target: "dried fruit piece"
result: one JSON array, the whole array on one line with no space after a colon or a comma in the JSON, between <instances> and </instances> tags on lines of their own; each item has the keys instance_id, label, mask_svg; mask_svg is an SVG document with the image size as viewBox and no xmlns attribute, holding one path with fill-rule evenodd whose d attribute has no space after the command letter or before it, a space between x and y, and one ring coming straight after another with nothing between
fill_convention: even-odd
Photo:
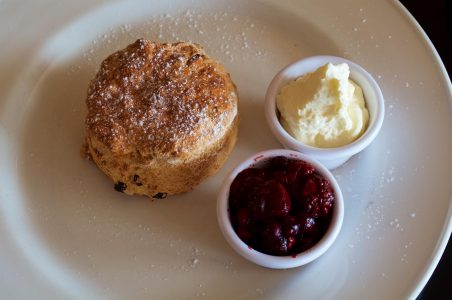
<instances>
[{"instance_id":1,"label":"dried fruit piece","mask_svg":"<svg viewBox=\"0 0 452 300\"><path fill-rule=\"evenodd\" d=\"M167 193L160 192L156 194L151 197L158 199L163 199L167 197Z\"/></svg>"},{"instance_id":2,"label":"dried fruit piece","mask_svg":"<svg viewBox=\"0 0 452 300\"><path fill-rule=\"evenodd\" d=\"M124 182L119 181L114 185L114 189L119 192L124 192L126 190L127 186Z\"/></svg>"}]
</instances>

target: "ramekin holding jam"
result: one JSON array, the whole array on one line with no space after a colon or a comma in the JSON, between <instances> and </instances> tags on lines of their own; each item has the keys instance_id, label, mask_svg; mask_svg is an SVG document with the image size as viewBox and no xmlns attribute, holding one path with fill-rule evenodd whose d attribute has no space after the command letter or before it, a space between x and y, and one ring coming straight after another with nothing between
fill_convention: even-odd
<instances>
[{"instance_id":1,"label":"ramekin holding jam","mask_svg":"<svg viewBox=\"0 0 452 300\"><path fill-rule=\"evenodd\" d=\"M296 267L309 263L323 254L332 244L338 235L343 221L344 205L342 194L336 181L328 169L314 159L295 151L283 149L276 149L257 153L237 166L224 181L219 194L217 204L217 215L220 228L226 240L235 251L245 258L259 265L270 268L283 269Z\"/></svg>"},{"instance_id":2,"label":"ramekin holding jam","mask_svg":"<svg viewBox=\"0 0 452 300\"><path fill-rule=\"evenodd\" d=\"M329 169L334 169L346 162L349 158L366 148L375 138L379 132L384 118L384 101L382 93L376 81L366 70L357 64L344 58L332 56L314 56L299 60L282 69L272 80L267 90L265 104L265 113L268 125L274 135L284 147L304 153L318 160Z\"/></svg>"}]
</instances>

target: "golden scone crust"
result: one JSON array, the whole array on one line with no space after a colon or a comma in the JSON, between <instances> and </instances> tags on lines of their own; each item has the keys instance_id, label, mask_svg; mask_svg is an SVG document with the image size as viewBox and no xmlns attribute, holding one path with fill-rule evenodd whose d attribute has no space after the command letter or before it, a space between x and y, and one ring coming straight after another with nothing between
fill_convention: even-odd
<instances>
[{"instance_id":1,"label":"golden scone crust","mask_svg":"<svg viewBox=\"0 0 452 300\"><path fill-rule=\"evenodd\" d=\"M130 194L140 194L158 198L191 190L203 180L217 171L223 164L231 152L236 141L238 125L238 98L236 88L226 70L216 61L210 58L199 45L184 42L176 43L158 43L140 39L124 49L113 53L102 62L100 69L88 88L86 127L86 140L88 154L93 160L114 182L117 190Z\"/></svg>"}]
</instances>

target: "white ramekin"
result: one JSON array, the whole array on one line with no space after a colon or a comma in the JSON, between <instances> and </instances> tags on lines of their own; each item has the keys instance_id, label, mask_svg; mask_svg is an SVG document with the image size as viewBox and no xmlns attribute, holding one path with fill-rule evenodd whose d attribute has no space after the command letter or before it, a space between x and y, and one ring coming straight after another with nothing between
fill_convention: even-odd
<instances>
[{"instance_id":1,"label":"white ramekin","mask_svg":"<svg viewBox=\"0 0 452 300\"><path fill-rule=\"evenodd\" d=\"M268 87L265 99L265 113L268 124L273 134L285 148L292 149L306 154L318 160L328 168L333 169L343 164L352 156L363 150L374 140L381 128L384 117L384 101L382 93L377 83L371 75L363 68L355 63L343 58L332 56L314 56L299 60L289 65L280 71L273 79ZM315 71L319 67L327 63L331 63L335 64L344 63L348 63L350 70L350 78L362 88L367 108L369 112L369 122L366 131L357 139L351 143L344 146L333 148L319 148L308 145L297 140L288 133L282 126L278 118L276 103L276 97L279 93L282 87L290 81L295 79L307 73Z\"/></svg>"},{"instance_id":2,"label":"white ramekin","mask_svg":"<svg viewBox=\"0 0 452 300\"><path fill-rule=\"evenodd\" d=\"M328 250L335 240L339 233L343 222L344 210L344 203L342 194L339 186L330 171L320 163L314 159L296 151L285 149L276 149L261 152L254 155L241 163L226 177L220 189L217 201L217 216L220 229L226 240L233 249L244 258L259 265L270 268L280 269L284 269L296 267L309 263L319 257ZM330 182L335 194L335 202L329 227L322 238L314 246L295 256L274 256L262 253L250 247L238 237L231 223L229 212L229 196L230 186L236 176L243 170L275 156L282 156L305 161L313 165L318 173L320 174Z\"/></svg>"}]
</instances>

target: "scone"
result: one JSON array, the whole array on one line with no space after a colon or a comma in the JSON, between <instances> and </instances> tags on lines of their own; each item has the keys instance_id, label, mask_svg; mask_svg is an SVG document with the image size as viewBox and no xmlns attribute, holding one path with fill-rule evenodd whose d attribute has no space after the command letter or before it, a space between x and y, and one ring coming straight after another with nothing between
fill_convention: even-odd
<instances>
[{"instance_id":1,"label":"scone","mask_svg":"<svg viewBox=\"0 0 452 300\"><path fill-rule=\"evenodd\" d=\"M86 151L99 168L113 180L115 189L128 194L136 194L159 198L188 191L216 172L226 161L236 142L238 127L238 98L236 88L227 71L216 61L208 57L204 50L198 45L184 42L176 43L158 43L140 39L124 49L114 53L103 61L100 69L88 88L86 126Z\"/></svg>"}]
</instances>

